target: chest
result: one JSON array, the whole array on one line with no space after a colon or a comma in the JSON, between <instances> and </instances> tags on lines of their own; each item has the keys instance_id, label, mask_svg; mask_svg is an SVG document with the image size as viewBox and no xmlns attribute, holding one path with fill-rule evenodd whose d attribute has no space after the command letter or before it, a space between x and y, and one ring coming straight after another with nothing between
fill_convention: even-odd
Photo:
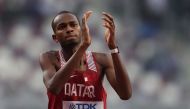
<instances>
[{"instance_id":1,"label":"chest","mask_svg":"<svg viewBox=\"0 0 190 109\"><path fill-rule=\"evenodd\" d=\"M85 77L92 78L99 78L103 79L104 76L103 67L99 64L97 58L96 60L96 56L93 56L92 53L87 52L86 54L85 52L85 57L83 61L81 61L79 66L74 70L78 72L75 72L75 75L78 75L74 77L83 78L87 78ZM66 64L66 62L63 57L63 55L59 52L58 52L55 61L54 59L54 63L56 71L57 71Z\"/></svg>"}]
</instances>

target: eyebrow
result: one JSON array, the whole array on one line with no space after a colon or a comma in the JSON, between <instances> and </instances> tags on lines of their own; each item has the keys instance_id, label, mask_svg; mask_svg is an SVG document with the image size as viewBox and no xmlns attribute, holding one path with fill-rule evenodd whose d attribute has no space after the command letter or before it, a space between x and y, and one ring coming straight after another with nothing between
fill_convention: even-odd
<instances>
[{"instance_id":1,"label":"eyebrow","mask_svg":"<svg viewBox=\"0 0 190 109\"><path fill-rule=\"evenodd\" d=\"M76 21L71 21L67 22L63 22L56 24L58 25L63 24L76 23L78 22Z\"/></svg>"},{"instance_id":2,"label":"eyebrow","mask_svg":"<svg viewBox=\"0 0 190 109\"><path fill-rule=\"evenodd\" d=\"M77 21L70 21L68 22L62 22L57 24L57 26L67 24L73 23L77 23L78 25Z\"/></svg>"}]
</instances>

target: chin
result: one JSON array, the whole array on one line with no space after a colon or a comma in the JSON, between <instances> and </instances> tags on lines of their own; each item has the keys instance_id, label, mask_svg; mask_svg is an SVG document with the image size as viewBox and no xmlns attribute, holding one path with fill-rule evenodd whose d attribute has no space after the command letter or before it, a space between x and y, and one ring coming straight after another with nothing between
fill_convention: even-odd
<instances>
[{"instance_id":1,"label":"chin","mask_svg":"<svg viewBox=\"0 0 190 109\"><path fill-rule=\"evenodd\" d=\"M70 40L68 40L64 42L63 41L63 45L68 46L72 46L80 44L80 40L72 39Z\"/></svg>"}]
</instances>

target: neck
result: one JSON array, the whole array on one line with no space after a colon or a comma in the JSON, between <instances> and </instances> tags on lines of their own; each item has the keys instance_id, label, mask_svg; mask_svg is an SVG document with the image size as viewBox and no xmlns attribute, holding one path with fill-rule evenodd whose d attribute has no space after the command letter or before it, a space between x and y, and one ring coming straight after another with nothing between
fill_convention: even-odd
<instances>
[{"instance_id":1,"label":"neck","mask_svg":"<svg viewBox=\"0 0 190 109\"><path fill-rule=\"evenodd\" d=\"M80 44L72 44L68 45L61 46L62 48L63 53L62 51L64 58L66 61L70 59L70 58L78 49Z\"/></svg>"},{"instance_id":2,"label":"neck","mask_svg":"<svg viewBox=\"0 0 190 109\"><path fill-rule=\"evenodd\" d=\"M65 45L60 47L62 47L62 49L63 53L62 51L65 61L68 61L71 57L78 49L80 45L80 43L75 45L69 45L65 46ZM77 68L77 69L81 71L85 71L86 70L85 63L86 65L85 60L85 59L86 58L82 57L79 63L77 64L79 64Z\"/></svg>"}]
</instances>

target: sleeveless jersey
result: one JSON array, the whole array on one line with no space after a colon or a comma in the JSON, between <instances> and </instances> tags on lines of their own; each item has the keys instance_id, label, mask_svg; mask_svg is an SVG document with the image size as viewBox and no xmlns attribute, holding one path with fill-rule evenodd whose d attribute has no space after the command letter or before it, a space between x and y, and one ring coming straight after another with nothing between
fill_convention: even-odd
<instances>
[{"instance_id":1,"label":"sleeveless jersey","mask_svg":"<svg viewBox=\"0 0 190 109\"><path fill-rule=\"evenodd\" d=\"M49 91L47 93L49 101L48 105L48 109L106 109L106 99L107 95L103 87L102 82L101 74L99 69L98 69L96 61L94 57L90 51L88 51L85 53L85 57L86 67L87 67L86 71L74 71L70 76L70 77L66 83L65 83L63 88L59 94L57 95L54 94ZM59 51L60 60L61 66L64 66L65 65L65 61L63 57L63 55L61 51Z\"/></svg>"}]
</instances>

